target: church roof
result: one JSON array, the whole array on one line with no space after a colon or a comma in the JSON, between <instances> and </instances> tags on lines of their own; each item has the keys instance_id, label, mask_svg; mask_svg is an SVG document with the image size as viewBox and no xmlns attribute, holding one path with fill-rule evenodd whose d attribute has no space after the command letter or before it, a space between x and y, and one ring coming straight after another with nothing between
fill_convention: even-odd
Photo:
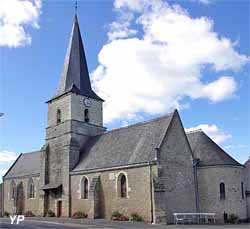
<instances>
[{"instance_id":1,"label":"church roof","mask_svg":"<svg viewBox=\"0 0 250 229\"><path fill-rule=\"evenodd\" d=\"M103 100L92 90L90 80L85 54L82 40L79 26L77 16L75 16L72 30L68 47L60 80L58 89L57 94L53 99L68 92L74 92L86 96L99 100Z\"/></svg>"},{"instance_id":2,"label":"church roof","mask_svg":"<svg viewBox=\"0 0 250 229\"><path fill-rule=\"evenodd\" d=\"M201 130L196 130L198 131L187 132L187 136L194 155L195 159L199 159L199 161L198 165L201 166L224 165L227 165L242 166L241 164L234 159L228 154L218 145Z\"/></svg>"},{"instance_id":3,"label":"church roof","mask_svg":"<svg viewBox=\"0 0 250 229\"><path fill-rule=\"evenodd\" d=\"M146 162L155 161L155 151L160 145L162 140L166 133L174 113L152 120L135 124L127 127L122 128L109 131L99 136L91 137L81 151L80 160L76 167L74 168L73 172L95 169L107 168L125 165L138 164Z\"/></svg>"},{"instance_id":4,"label":"church roof","mask_svg":"<svg viewBox=\"0 0 250 229\"><path fill-rule=\"evenodd\" d=\"M250 165L250 156L249 158L244 164L244 166L246 166Z\"/></svg>"},{"instance_id":5,"label":"church roof","mask_svg":"<svg viewBox=\"0 0 250 229\"><path fill-rule=\"evenodd\" d=\"M32 175L36 175L40 173L40 151L37 151L33 152L21 154L19 156L7 172L4 177L4 179L19 177Z\"/></svg>"}]
</instances>

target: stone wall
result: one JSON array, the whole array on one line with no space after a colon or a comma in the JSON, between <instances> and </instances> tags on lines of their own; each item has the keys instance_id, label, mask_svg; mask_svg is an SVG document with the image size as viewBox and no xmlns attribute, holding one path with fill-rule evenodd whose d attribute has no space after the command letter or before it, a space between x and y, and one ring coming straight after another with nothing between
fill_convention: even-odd
<instances>
[{"instance_id":1,"label":"stone wall","mask_svg":"<svg viewBox=\"0 0 250 229\"><path fill-rule=\"evenodd\" d=\"M25 177L23 178L13 179L18 186L21 182L23 183L24 197L24 208L23 212L32 211L35 215L39 215L39 177L33 177L32 176L35 187L35 197L31 199L28 198L28 182L30 178L31 177ZM4 180L4 211L8 212L12 214L15 212L14 205L14 201L15 200L11 199L10 192L10 184L12 180L12 179L7 179L9 180Z\"/></svg>"},{"instance_id":2,"label":"stone wall","mask_svg":"<svg viewBox=\"0 0 250 229\"><path fill-rule=\"evenodd\" d=\"M198 167L198 184L199 200L201 212L209 212L216 213L217 222L223 222L223 216L224 212L231 214L236 214L239 218L244 219L246 218L246 200L242 199L241 184L243 180L242 167L222 166L213 167ZM220 185L221 181L225 183L226 200L220 200Z\"/></svg>"},{"instance_id":3,"label":"stone wall","mask_svg":"<svg viewBox=\"0 0 250 229\"><path fill-rule=\"evenodd\" d=\"M3 185L1 182L0 187L0 217L3 216Z\"/></svg>"},{"instance_id":4,"label":"stone wall","mask_svg":"<svg viewBox=\"0 0 250 229\"><path fill-rule=\"evenodd\" d=\"M96 100L91 98L87 98L91 101L91 105L90 107L86 107L83 102L87 97L82 96L77 94L72 94L71 97L71 119L80 121L84 122L84 110L87 109L89 110L89 123L98 126L103 126L103 114L102 101Z\"/></svg>"},{"instance_id":5,"label":"stone wall","mask_svg":"<svg viewBox=\"0 0 250 229\"><path fill-rule=\"evenodd\" d=\"M168 132L164 139L163 144L159 151L158 156L160 163L159 167L162 174L165 180L165 205L166 209L167 223L172 223L174 219L173 213L184 212L196 212L195 185L194 177L193 160L192 153L187 139L180 119L178 113L175 113L174 117L171 124L170 124Z\"/></svg>"},{"instance_id":6,"label":"stone wall","mask_svg":"<svg viewBox=\"0 0 250 229\"><path fill-rule=\"evenodd\" d=\"M247 214L247 218L250 219L250 159L244 164L245 166L245 167L243 171L244 175L244 181L246 194Z\"/></svg>"},{"instance_id":7,"label":"stone wall","mask_svg":"<svg viewBox=\"0 0 250 229\"><path fill-rule=\"evenodd\" d=\"M62 184L62 190L59 196L54 194L52 191L48 192L48 205L45 200L40 202L41 212L45 212L48 210L56 211L58 201L62 201L62 216L71 216L71 205L70 200L71 192L71 188L69 173L75 166L79 160L80 149L87 140L89 136L93 136L102 133L106 130L102 125L102 101L96 100L89 98L92 104L88 108L85 106L84 101L87 97L72 93L70 93L57 99L53 100L48 103L48 126L46 129L46 150L43 150L41 161L41 177L42 185L45 185L45 181L48 180L48 184ZM49 161L46 172L45 166L45 152L47 152L49 156ZM85 122L84 112L86 108L89 112L89 122ZM57 112L58 108L61 112L61 122L57 123ZM41 197L45 198L43 191L40 192ZM45 178L47 173L47 178Z\"/></svg>"},{"instance_id":8,"label":"stone wall","mask_svg":"<svg viewBox=\"0 0 250 229\"><path fill-rule=\"evenodd\" d=\"M103 218L110 219L112 212L119 211L125 215L129 216L133 213L136 212L143 217L145 221L151 222L151 212L152 208L151 205L150 170L148 166L144 167L130 168L123 169L119 169L111 171L105 171L98 173L93 173L78 175L71 175L71 184L72 194L71 192L72 213L80 210L88 214L91 212L91 200L81 199L81 186L80 188L81 179L85 176L88 178L90 183L94 177L99 176L100 181L99 194L99 204L100 202L99 211L99 218ZM118 196L118 190L117 181L118 177L121 172L125 174L127 178L127 182L128 198L122 198Z\"/></svg>"},{"instance_id":9,"label":"stone wall","mask_svg":"<svg viewBox=\"0 0 250 229\"><path fill-rule=\"evenodd\" d=\"M64 122L68 120L74 120L82 122L85 122L84 110L87 109L89 110L89 123L98 126L102 126L103 124L103 114L102 101L97 100L90 98L91 102L91 106L90 107L86 107L83 102L87 97L77 94L71 93L54 100L48 103L48 126L53 126L57 124L57 110L60 109L61 113L61 121Z\"/></svg>"}]
</instances>

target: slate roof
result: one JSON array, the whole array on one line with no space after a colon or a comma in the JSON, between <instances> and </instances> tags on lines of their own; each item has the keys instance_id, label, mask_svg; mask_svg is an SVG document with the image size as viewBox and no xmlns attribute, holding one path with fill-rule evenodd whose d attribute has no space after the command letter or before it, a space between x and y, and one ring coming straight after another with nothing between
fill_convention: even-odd
<instances>
[{"instance_id":1,"label":"slate roof","mask_svg":"<svg viewBox=\"0 0 250 229\"><path fill-rule=\"evenodd\" d=\"M96 169L113 167L117 166L134 164L147 162L151 161L155 161L155 148L159 147L160 144L165 134L172 119L174 112L166 116L145 122L139 123L126 127L109 131L99 136L91 137L82 150L80 156L80 160L76 167L73 170L73 172Z\"/></svg>"},{"instance_id":2,"label":"slate roof","mask_svg":"<svg viewBox=\"0 0 250 229\"><path fill-rule=\"evenodd\" d=\"M222 165L227 165L242 166L241 164L234 159L221 148L210 138L201 130L191 132L187 132L187 136L192 150L194 155L195 159L200 159L198 166L203 166Z\"/></svg>"},{"instance_id":3,"label":"slate roof","mask_svg":"<svg viewBox=\"0 0 250 229\"><path fill-rule=\"evenodd\" d=\"M249 158L244 164L244 166L246 166L250 165L250 156Z\"/></svg>"},{"instance_id":4,"label":"slate roof","mask_svg":"<svg viewBox=\"0 0 250 229\"><path fill-rule=\"evenodd\" d=\"M61 76L58 89L57 94L53 99L70 91L86 96L99 100L103 100L92 90L90 81L88 69L82 40L79 26L77 16L75 16L72 30L69 43Z\"/></svg>"},{"instance_id":5,"label":"slate roof","mask_svg":"<svg viewBox=\"0 0 250 229\"><path fill-rule=\"evenodd\" d=\"M11 168L7 172L4 177L5 179L19 177L38 174L40 173L40 151L36 151L34 152L21 154L13 164Z\"/></svg>"}]
</instances>

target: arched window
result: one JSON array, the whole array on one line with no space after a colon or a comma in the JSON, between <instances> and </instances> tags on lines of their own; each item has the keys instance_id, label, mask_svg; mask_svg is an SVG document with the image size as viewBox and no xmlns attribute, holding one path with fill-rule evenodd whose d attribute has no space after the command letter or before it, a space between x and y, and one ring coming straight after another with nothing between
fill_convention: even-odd
<instances>
[{"instance_id":1,"label":"arched window","mask_svg":"<svg viewBox=\"0 0 250 229\"><path fill-rule=\"evenodd\" d=\"M28 198L34 198L35 196L34 183L32 178L31 178L28 183L28 196L27 194Z\"/></svg>"},{"instance_id":2,"label":"arched window","mask_svg":"<svg viewBox=\"0 0 250 229\"><path fill-rule=\"evenodd\" d=\"M244 184L245 183L241 182L241 191L242 199L244 199Z\"/></svg>"},{"instance_id":3,"label":"arched window","mask_svg":"<svg viewBox=\"0 0 250 229\"><path fill-rule=\"evenodd\" d=\"M88 199L89 185L89 183L87 177L83 177L81 181L81 198L84 199Z\"/></svg>"},{"instance_id":4,"label":"arched window","mask_svg":"<svg viewBox=\"0 0 250 229\"><path fill-rule=\"evenodd\" d=\"M57 124L61 123L61 110L59 108L57 111Z\"/></svg>"},{"instance_id":5,"label":"arched window","mask_svg":"<svg viewBox=\"0 0 250 229\"><path fill-rule=\"evenodd\" d=\"M16 194L16 183L13 181L11 181L10 186L10 199L14 199Z\"/></svg>"},{"instance_id":6,"label":"arched window","mask_svg":"<svg viewBox=\"0 0 250 229\"><path fill-rule=\"evenodd\" d=\"M86 109L84 111L84 118L85 122L87 122L88 124L89 120L89 111L90 110Z\"/></svg>"},{"instance_id":7,"label":"arched window","mask_svg":"<svg viewBox=\"0 0 250 229\"><path fill-rule=\"evenodd\" d=\"M122 198L127 198L127 180L126 176L122 173L121 173L118 178L118 196Z\"/></svg>"},{"instance_id":8,"label":"arched window","mask_svg":"<svg viewBox=\"0 0 250 229\"><path fill-rule=\"evenodd\" d=\"M220 183L220 199L223 200L226 198L225 189L225 185L222 181L222 183Z\"/></svg>"}]
</instances>

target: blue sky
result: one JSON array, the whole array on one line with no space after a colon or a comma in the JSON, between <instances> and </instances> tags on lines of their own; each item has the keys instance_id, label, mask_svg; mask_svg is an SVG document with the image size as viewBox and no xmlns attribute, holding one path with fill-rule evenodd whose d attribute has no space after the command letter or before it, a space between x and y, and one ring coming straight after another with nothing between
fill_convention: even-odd
<instances>
[{"instance_id":1,"label":"blue sky","mask_svg":"<svg viewBox=\"0 0 250 229\"><path fill-rule=\"evenodd\" d=\"M106 100L104 108L104 119L107 127L111 129L160 116L178 108L185 128L190 130L201 128L229 153L243 164L249 156L249 1L189 0L183 1L149 1L145 0L131 1L127 0L105 1L78 1L78 17L93 87ZM47 106L45 102L55 94L61 71L72 25L74 13L74 1L24 1L23 5L18 3L11 5L5 0L1 4L5 4L0 11L0 42L1 49L0 80L0 111L6 114L0 118L0 170L3 174L19 153L39 150L44 143L47 120Z\"/></svg>"}]
</instances>

